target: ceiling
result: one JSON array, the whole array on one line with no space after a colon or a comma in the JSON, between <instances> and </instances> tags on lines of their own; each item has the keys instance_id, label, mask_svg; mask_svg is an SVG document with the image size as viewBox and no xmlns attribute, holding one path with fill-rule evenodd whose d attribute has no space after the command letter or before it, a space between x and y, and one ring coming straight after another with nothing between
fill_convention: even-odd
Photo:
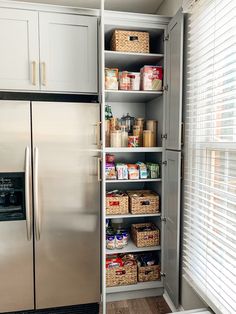
<instances>
[{"instance_id":1,"label":"ceiling","mask_svg":"<svg viewBox=\"0 0 236 314\"><path fill-rule=\"evenodd\" d=\"M105 9L110 10L122 11L142 13L156 13L160 5L164 0L105 0ZM95 8L99 8L100 6L100 0L14 0L16 1L20 1L32 3L39 3L68 6L78 7Z\"/></svg>"}]
</instances>

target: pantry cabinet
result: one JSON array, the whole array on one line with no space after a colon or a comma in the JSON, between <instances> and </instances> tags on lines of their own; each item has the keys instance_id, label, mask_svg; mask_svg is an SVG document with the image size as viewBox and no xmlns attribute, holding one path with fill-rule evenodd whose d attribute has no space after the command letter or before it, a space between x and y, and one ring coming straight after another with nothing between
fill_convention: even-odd
<instances>
[{"instance_id":1,"label":"pantry cabinet","mask_svg":"<svg viewBox=\"0 0 236 314\"><path fill-rule=\"evenodd\" d=\"M83 16L76 14L68 14L22 10L4 8L0 8L0 38L1 42L0 59L0 90L40 91L45 92L70 93L98 93L97 75L98 71L97 56L97 17L93 16Z\"/></svg>"},{"instance_id":2,"label":"pantry cabinet","mask_svg":"<svg viewBox=\"0 0 236 314\"><path fill-rule=\"evenodd\" d=\"M106 302L127 299L161 295L166 291L177 308L179 304L179 290L180 200L181 174L181 135L182 113L182 82L183 50L183 15L181 11L172 19L153 15L113 12L105 10L102 23L102 57L101 61L103 74L105 68L117 68L121 71L139 72L144 65L163 66L163 88L158 91L109 90L102 86L102 125L103 179L102 183L103 191L102 214L103 228L102 249L103 273L102 292L103 314L106 314ZM107 147L105 142L106 134L105 105L111 107L113 116L118 118L127 113L134 117L146 120L158 120L157 143L154 147ZM159 280L143 282L139 281L135 284L119 285L112 287L107 286L106 261L108 254L119 253L140 254L154 253L158 256L161 269L161 276ZM150 214L106 214L106 193L114 190L152 190L160 196L160 211ZM160 245L147 247L137 248L131 238L128 244L121 250L117 249L113 250L106 248L106 224L109 220L113 223L121 220L123 225L130 229L132 224L141 223L153 223L160 231ZM106 176L106 154L112 154L117 162L134 164L138 162L160 164L160 176L154 179L150 178L131 180L109 180ZM111 50L110 41L115 29L138 31L147 31L150 35L150 53L117 52ZM102 77L103 83L106 77Z\"/></svg>"},{"instance_id":3,"label":"pantry cabinet","mask_svg":"<svg viewBox=\"0 0 236 314\"><path fill-rule=\"evenodd\" d=\"M38 23L38 12L13 9L0 8L0 40L1 44L0 55L0 89L5 90L39 90L39 74L38 70L39 58Z\"/></svg>"}]
</instances>

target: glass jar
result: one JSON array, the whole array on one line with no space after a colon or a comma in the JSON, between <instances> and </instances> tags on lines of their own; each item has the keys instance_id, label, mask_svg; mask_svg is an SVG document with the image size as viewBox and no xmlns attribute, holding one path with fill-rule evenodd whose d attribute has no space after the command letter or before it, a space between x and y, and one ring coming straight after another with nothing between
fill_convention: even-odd
<instances>
[{"instance_id":1,"label":"glass jar","mask_svg":"<svg viewBox=\"0 0 236 314\"><path fill-rule=\"evenodd\" d=\"M152 146L154 147L157 146L157 121L155 120L147 120L146 123L146 129L152 131L153 133L153 142Z\"/></svg>"},{"instance_id":2,"label":"glass jar","mask_svg":"<svg viewBox=\"0 0 236 314\"><path fill-rule=\"evenodd\" d=\"M110 117L110 129L111 131L116 130L117 126L117 118L116 117L112 117L111 119Z\"/></svg>"},{"instance_id":3,"label":"glass jar","mask_svg":"<svg viewBox=\"0 0 236 314\"><path fill-rule=\"evenodd\" d=\"M127 126L123 125L121 127L121 146L124 147L128 147L128 133L126 129L126 127Z\"/></svg>"},{"instance_id":4,"label":"glass jar","mask_svg":"<svg viewBox=\"0 0 236 314\"><path fill-rule=\"evenodd\" d=\"M150 130L144 130L143 133L143 146L146 147L153 147L153 143L154 133Z\"/></svg>"},{"instance_id":5,"label":"glass jar","mask_svg":"<svg viewBox=\"0 0 236 314\"><path fill-rule=\"evenodd\" d=\"M135 121L135 125L140 126L143 130L144 126L144 118L136 118Z\"/></svg>"},{"instance_id":6,"label":"glass jar","mask_svg":"<svg viewBox=\"0 0 236 314\"><path fill-rule=\"evenodd\" d=\"M121 147L121 131L119 130L112 130L111 132L110 143L111 147Z\"/></svg>"},{"instance_id":7,"label":"glass jar","mask_svg":"<svg viewBox=\"0 0 236 314\"><path fill-rule=\"evenodd\" d=\"M142 147L143 145L143 131L142 127L138 125L134 125L133 128L133 134L134 136L138 136L139 138L139 146Z\"/></svg>"},{"instance_id":8,"label":"glass jar","mask_svg":"<svg viewBox=\"0 0 236 314\"><path fill-rule=\"evenodd\" d=\"M124 122L124 126L125 125L127 130L130 136L132 134L134 122L135 122L135 118L130 116L128 112L127 115L122 117L121 120L122 118L122 126Z\"/></svg>"}]
</instances>

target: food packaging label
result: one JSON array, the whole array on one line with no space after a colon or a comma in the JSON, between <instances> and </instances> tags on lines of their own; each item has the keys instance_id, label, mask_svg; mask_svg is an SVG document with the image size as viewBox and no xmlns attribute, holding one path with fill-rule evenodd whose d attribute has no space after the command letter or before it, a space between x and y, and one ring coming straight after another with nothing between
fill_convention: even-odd
<instances>
[{"instance_id":1,"label":"food packaging label","mask_svg":"<svg viewBox=\"0 0 236 314\"><path fill-rule=\"evenodd\" d=\"M128 168L126 164L117 164L116 166L117 172L117 176L118 180L127 180L128 178Z\"/></svg>"},{"instance_id":2,"label":"food packaging label","mask_svg":"<svg viewBox=\"0 0 236 314\"><path fill-rule=\"evenodd\" d=\"M158 66L144 66L141 70L141 90L154 90L159 91L162 89L162 85L163 73L162 67Z\"/></svg>"},{"instance_id":3,"label":"food packaging label","mask_svg":"<svg viewBox=\"0 0 236 314\"><path fill-rule=\"evenodd\" d=\"M106 68L105 71L105 89L110 90L118 90L118 73L119 73L117 68Z\"/></svg>"}]
</instances>

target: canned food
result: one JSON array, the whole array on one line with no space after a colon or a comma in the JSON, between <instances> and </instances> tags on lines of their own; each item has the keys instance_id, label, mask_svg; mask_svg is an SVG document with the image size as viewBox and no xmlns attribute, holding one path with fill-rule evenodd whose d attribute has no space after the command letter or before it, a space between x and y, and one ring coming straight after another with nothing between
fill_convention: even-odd
<instances>
[{"instance_id":1,"label":"canned food","mask_svg":"<svg viewBox=\"0 0 236 314\"><path fill-rule=\"evenodd\" d=\"M123 239L123 235L118 233L117 235L116 233L115 240L115 247L118 249L122 249L124 246Z\"/></svg>"},{"instance_id":2,"label":"canned food","mask_svg":"<svg viewBox=\"0 0 236 314\"><path fill-rule=\"evenodd\" d=\"M113 248L114 250L116 246L115 241L115 236L113 235L107 235L106 238L106 245L107 249L113 250Z\"/></svg>"}]
</instances>

